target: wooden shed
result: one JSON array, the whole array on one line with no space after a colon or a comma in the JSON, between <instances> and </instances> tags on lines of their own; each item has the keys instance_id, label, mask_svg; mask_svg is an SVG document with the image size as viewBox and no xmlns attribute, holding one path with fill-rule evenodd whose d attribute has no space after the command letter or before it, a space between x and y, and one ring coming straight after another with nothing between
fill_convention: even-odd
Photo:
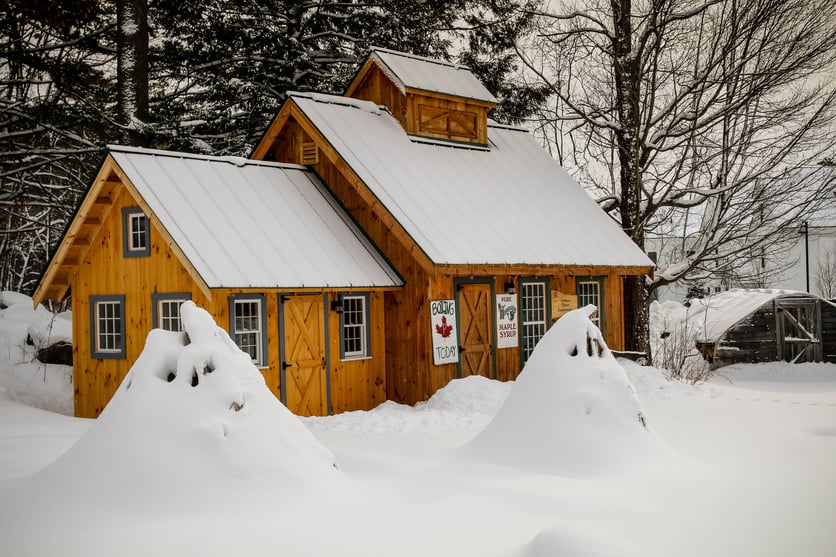
<instances>
[{"instance_id":1,"label":"wooden shed","mask_svg":"<svg viewBox=\"0 0 836 557\"><path fill-rule=\"evenodd\" d=\"M72 298L73 316L75 414L93 418L102 411L143 347L145 336L154 327L181 331L179 305L188 298L208 310L261 370L269 387L294 413L308 415L371 408L386 399L384 292L400 288L403 281L308 168L292 165L118 147L112 147L35 291L34 300Z\"/></svg>"},{"instance_id":2,"label":"wooden shed","mask_svg":"<svg viewBox=\"0 0 836 557\"><path fill-rule=\"evenodd\" d=\"M95 417L101 411L138 354L148 329L179 327L177 304L187 298L208 309L262 370L270 388L296 414L319 414L369 408L387 399L408 403L423 401L454 378L475 374L505 380L515 378L549 325L567 310L593 303L600 309L595 318L612 349L624 347L624 277L651 273L653 263L524 129L494 124L487 117L497 101L466 67L378 48L361 67L346 95L290 94L249 160L113 147L36 289L35 302L72 296L74 319L74 363L76 414Z\"/></svg>"},{"instance_id":3,"label":"wooden shed","mask_svg":"<svg viewBox=\"0 0 836 557\"><path fill-rule=\"evenodd\" d=\"M515 379L536 344L554 320L567 310L591 303L601 308L596 318L611 348L624 348L623 277L651 273L652 262L525 130L491 123L487 114L497 101L466 67L378 48L370 54L344 96L291 93L254 152L251 158L309 165L404 278L405 288L385 292L387 397L406 404L423 400L454 378L475 374L503 380Z\"/></svg>"},{"instance_id":4,"label":"wooden shed","mask_svg":"<svg viewBox=\"0 0 836 557\"><path fill-rule=\"evenodd\" d=\"M836 363L836 305L829 301L807 293L782 290L737 289L715 294L702 300L694 300L688 312L688 330L695 331L697 347L706 359L716 368L731 364L775 361Z\"/></svg>"}]
</instances>

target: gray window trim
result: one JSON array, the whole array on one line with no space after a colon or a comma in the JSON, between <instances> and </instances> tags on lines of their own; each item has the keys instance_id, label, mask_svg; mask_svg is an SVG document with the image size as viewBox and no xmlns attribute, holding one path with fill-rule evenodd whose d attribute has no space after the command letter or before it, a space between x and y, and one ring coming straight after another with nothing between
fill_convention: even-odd
<instances>
[{"instance_id":1,"label":"gray window trim","mask_svg":"<svg viewBox=\"0 0 836 557\"><path fill-rule=\"evenodd\" d=\"M260 350L259 359L253 362L258 368L265 368L269 366L267 322L266 313L266 300L264 294L236 294L229 297L229 326L230 336L237 346L236 338L235 321L236 314L235 313L236 302L255 301L259 303L260 319Z\"/></svg>"},{"instance_id":2,"label":"gray window trim","mask_svg":"<svg viewBox=\"0 0 836 557\"><path fill-rule=\"evenodd\" d=\"M364 321L363 334L365 335L364 350L363 354L354 354L346 355L345 348L345 340L344 333L346 324L344 319L345 313L341 311L339 314L340 324L340 356L341 360L354 360L363 359L371 357L371 335L370 312L370 295L368 292L360 293L351 292L337 296L337 300L344 304L346 298L358 298L363 300L363 317Z\"/></svg>"},{"instance_id":3,"label":"gray window trim","mask_svg":"<svg viewBox=\"0 0 836 557\"><path fill-rule=\"evenodd\" d=\"M136 206L122 208L121 212L122 216L122 237L123 257L128 258L143 257L150 256L150 221L140 207ZM131 232L129 223L131 216L141 214L145 220L145 229L144 233L145 249L135 250L130 249L131 236Z\"/></svg>"},{"instance_id":4,"label":"gray window trim","mask_svg":"<svg viewBox=\"0 0 836 557\"><path fill-rule=\"evenodd\" d=\"M174 293L152 293L152 328L160 328L159 304L163 301L186 301L191 300L191 292L176 292Z\"/></svg>"},{"instance_id":5,"label":"gray window trim","mask_svg":"<svg viewBox=\"0 0 836 557\"><path fill-rule=\"evenodd\" d=\"M90 331L90 352L92 358L101 359L123 359L126 357L125 304L125 295L91 295L89 299ZM119 317L120 331L118 339L119 347L118 351L99 351L97 341L99 335L98 304L103 303L114 303L118 304L120 313Z\"/></svg>"}]
</instances>

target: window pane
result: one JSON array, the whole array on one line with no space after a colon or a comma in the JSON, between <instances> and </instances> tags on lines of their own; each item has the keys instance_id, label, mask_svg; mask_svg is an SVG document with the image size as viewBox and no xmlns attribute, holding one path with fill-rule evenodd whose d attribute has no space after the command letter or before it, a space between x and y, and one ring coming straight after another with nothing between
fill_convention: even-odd
<instances>
[{"instance_id":1,"label":"window pane","mask_svg":"<svg viewBox=\"0 0 836 557\"><path fill-rule=\"evenodd\" d=\"M547 327L546 302L546 282L522 282L521 287L522 321L522 341L521 354L522 362L525 363L546 331Z\"/></svg>"},{"instance_id":2,"label":"window pane","mask_svg":"<svg viewBox=\"0 0 836 557\"><path fill-rule=\"evenodd\" d=\"M244 352L248 353L255 364L260 365L263 363L263 355L261 323L261 302L258 300L236 300L234 304L235 315L234 316L235 342Z\"/></svg>"},{"instance_id":3,"label":"window pane","mask_svg":"<svg viewBox=\"0 0 836 557\"><path fill-rule=\"evenodd\" d=\"M347 358L356 357L364 357L368 356L368 345L366 319L366 296L344 296L342 299L342 305L343 309L342 316L342 327L343 357Z\"/></svg>"},{"instance_id":4,"label":"window pane","mask_svg":"<svg viewBox=\"0 0 836 557\"><path fill-rule=\"evenodd\" d=\"M97 343L96 348L98 352L121 352L122 345L121 303L117 301L100 301L96 303L96 313L97 317L96 324L97 329L96 334Z\"/></svg>"},{"instance_id":5,"label":"window pane","mask_svg":"<svg viewBox=\"0 0 836 557\"><path fill-rule=\"evenodd\" d=\"M158 301L158 327L165 330L179 332L183 331L182 321L180 314L180 307L187 299L168 299Z\"/></svg>"},{"instance_id":6,"label":"window pane","mask_svg":"<svg viewBox=\"0 0 836 557\"><path fill-rule=\"evenodd\" d=\"M578 304L580 308L590 304L596 306L599 310L590 319L594 324L600 328L600 285L598 281L579 281L577 287Z\"/></svg>"},{"instance_id":7,"label":"window pane","mask_svg":"<svg viewBox=\"0 0 836 557\"><path fill-rule=\"evenodd\" d=\"M129 229L129 249L132 251L144 251L147 247L147 219L145 215L140 213L130 214L128 219Z\"/></svg>"}]
</instances>

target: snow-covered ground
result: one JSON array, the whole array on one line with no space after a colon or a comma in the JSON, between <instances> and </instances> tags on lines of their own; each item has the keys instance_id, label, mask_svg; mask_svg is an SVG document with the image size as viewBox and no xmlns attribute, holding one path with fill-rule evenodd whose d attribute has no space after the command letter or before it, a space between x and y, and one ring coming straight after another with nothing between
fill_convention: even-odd
<instances>
[{"instance_id":1,"label":"snow-covered ground","mask_svg":"<svg viewBox=\"0 0 836 557\"><path fill-rule=\"evenodd\" d=\"M32 316L13 305L0 312L0 398L0 556L203 555L626 556L832 556L836 542L836 365L765 364L727 368L710 382L693 386L666 379L662 371L612 359L581 309L551 328L515 385L474 377L455 381L425 403L410 407L388 402L371 411L299 420L276 402L252 367L201 309L183 309L190 342L161 330L151 335L129 378L98 421L77 419L33 407L65 411L73 398L66 368L34 364L24 337Z\"/></svg>"}]
</instances>

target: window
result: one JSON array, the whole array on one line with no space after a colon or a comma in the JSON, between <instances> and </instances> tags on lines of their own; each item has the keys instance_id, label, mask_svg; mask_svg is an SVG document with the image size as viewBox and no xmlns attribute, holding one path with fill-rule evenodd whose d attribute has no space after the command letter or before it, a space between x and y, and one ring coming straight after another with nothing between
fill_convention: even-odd
<instances>
[{"instance_id":1,"label":"window","mask_svg":"<svg viewBox=\"0 0 836 557\"><path fill-rule=\"evenodd\" d=\"M148 220L146 216L139 207L127 207L122 209L123 252L123 257L138 257L150 255L150 232Z\"/></svg>"},{"instance_id":2,"label":"window","mask_svg":"<svg viewBox=\"0 0 836 557\"><path fill-rule=\"evenodd\" d=\"M261 367L266 367L267 336L265 324L265 301L263 295L237 295L230 298L230 330L232 338L241 350L249 354L253 363Z\"/></svg>"},{"instance_id":3,"label":"window","mask_svg":"<svg viewBox=\"0 0 836 557\"><path fill-rule=\"evenodd\" d=\"M604 309L603 304L604 298L603 277L589 277L587 278L578 278L576 282L576 289L578 301L578 307L583 307L590 304L596 306L599 310L590 319L603 333L605 329Z\"/></svg>"},{"instance_id":4,"label":"window","mask_svg":"<svg viewBox=\"0 0 836 557\"><path fill-rule=\"evenodd\" d=\"M190 293L156 293L152 295L152 315L153 327L176 332L183 331L182 321L180 314L180 307L182 303L191 299Z\"/></svg>"},{"instance_id":5,"label":"window","mask_svg":"<svg viewBox=\"0 0 836 557\"><path fill-rule=\"evenodd\" d=\"M544 335L548 327L548 311L546 294L548 290L547 283L543 281L533 281L521 279L520 286L521 343L520 357L522 366L527 361L537 344Z\"/></svg>"},{"instance_id":6,"label":"window","mask_svg":"<svg viewBox=\"0 0 836 557\"><path fill-rule=\"evenodd\" d=\"M340 296L342 310L340 314L341 344L341 359L350 359L365 358L370 356L369 327L368 313L369 299L369 294L353 294Z\"/></svg>"},{"instance_id":7,"label":"window","mask_svg":"<svg viewBox=\"0 0 836 557\"><path fill-rule=\"evenodd\" d=\"M91 356L95 358L104 358L119 359L125 357L125 319L124 306L125 298L123 294L113 296L90 296L90 305L91 347Z\"/></svg>"}]
</instances>

